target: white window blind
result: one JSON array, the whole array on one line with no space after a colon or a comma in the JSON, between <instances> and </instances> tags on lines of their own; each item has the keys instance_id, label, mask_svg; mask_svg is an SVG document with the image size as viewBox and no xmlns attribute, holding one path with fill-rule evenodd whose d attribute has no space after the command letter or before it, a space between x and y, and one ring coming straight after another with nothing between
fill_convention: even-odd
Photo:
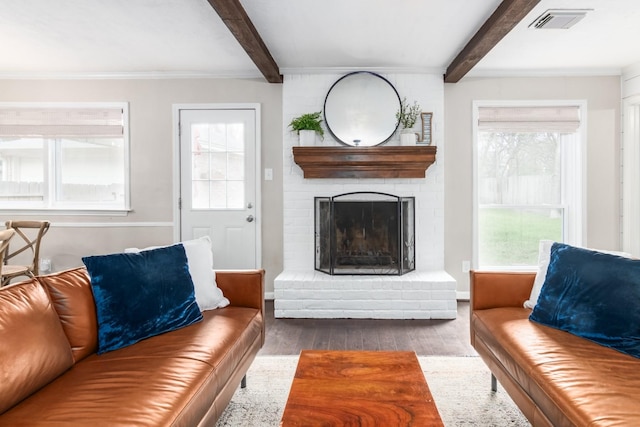
<instances>
[{"instance_id":1,"label":"white window blind","mask_svg":"<svg viewBox=\"0 0 640 427\"><path fill-rule=\"evenodd\" d=\"M0 160L2 167L0 178L0 203L3 208L16 210L77 211L123 211L129 209L129 175L128 104L124 102L40 103L0 103Z\"/></svg>"},{"instance_id":2,"label":"white window blind","mask_svg":"<svg viewBox=\"0 0 640 427\"><path fill-rule=\"evenodd\" d=\"M478 107L478 130L489 132L547 132L570 133L576 132L580 124L580 110L578 106L546 106L524 107Z\"/></svg>"},{"instance_id":3,"label":"white window blind","mask_svg":"<svg viewBox=\"0 0 640 427\"><path fill-rule=\"evenodd\" d=\"M59 107L48 108L44 107L28 108L0 107L0 137L92 137L96 138L107 137L122 137L124 132L124 117L122 108L109 108L75 107L71 108Z\"/></svg>"}]
</instances>

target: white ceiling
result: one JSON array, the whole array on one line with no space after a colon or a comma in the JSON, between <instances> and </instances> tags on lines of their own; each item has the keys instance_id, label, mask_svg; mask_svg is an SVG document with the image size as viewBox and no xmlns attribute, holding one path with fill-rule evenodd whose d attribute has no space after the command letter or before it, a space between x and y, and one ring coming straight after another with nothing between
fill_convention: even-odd
<instances>
[{"instance_id":1,"label":"white ceiling","mask_svg":"<svg viewBox=\"0 0 640 427\"><path fill-rule=\"evenodd\" d=\"M13 77L167 75L199 75L253 77L261 74L206 0L0 0L0 77ZM240 0L283 74L334 69L361 69L443 73L449 64L501 2L495 0ZM472 70L468 75L619 74L624 67L640 63L640 0L542 0L539 5ZM545 9L594 9L571 30L535 30L527 27Z\"/></svg>"}]
</instances>

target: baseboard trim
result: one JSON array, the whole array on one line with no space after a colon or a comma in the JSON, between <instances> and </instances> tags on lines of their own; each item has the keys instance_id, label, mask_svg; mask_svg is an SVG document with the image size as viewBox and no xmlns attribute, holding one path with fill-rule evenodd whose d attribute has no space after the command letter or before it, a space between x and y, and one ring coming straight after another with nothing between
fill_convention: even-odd
<instances>
[{"instance_id":1,"label":"baseboard trim","mask_svg":"<svg viewBox=\"0 0 640 427\"><path fill-rule=\"evenodd\" d=\"M456 299L459 301L469 301L470 299L470 292L468 291L456 291Z\"/></svg>"},{"instance_id":2,"label":"baseboard trim","mask_svg":"<svg viewBox=\"0 0 640 427\"><path fill-rule=\"evenodd\" d=\"M469 301L470 299L470 292L468 291L456 291L456 300L461 301ZM275 299L274 292L265 292L265 300L273 300Z\"/></svg>"}]
</instances>

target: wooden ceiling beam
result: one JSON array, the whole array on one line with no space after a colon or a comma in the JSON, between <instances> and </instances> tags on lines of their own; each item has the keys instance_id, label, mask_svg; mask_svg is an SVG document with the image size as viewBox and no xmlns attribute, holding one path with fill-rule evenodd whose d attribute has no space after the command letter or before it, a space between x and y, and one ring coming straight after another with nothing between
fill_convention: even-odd
<instances>
[{"instance_id":1,"label":"wooden ceiling beam","mask_svg":"<svg viewBox=\"0 0 640 427\"><path fill-rule=\"evenodd\" d=\"M474 67L496 44L520 22L541 0L504 0L457 56L447 68L444 78L445 83L456 83Z\"/></svg>"},{"instance_id":2,"label":"wooden ceiling beam","mask_svg":"<svg viewBox=\"0 0 640 427\"><path fill-rule=\"evenodd\" d=\"M239 0L207 0L218 14L242 47L244 49L268 82L273 83L283 83L283 78L279 71L279 68L252 22L246 13Z\"/></svg>"}]
</instances>

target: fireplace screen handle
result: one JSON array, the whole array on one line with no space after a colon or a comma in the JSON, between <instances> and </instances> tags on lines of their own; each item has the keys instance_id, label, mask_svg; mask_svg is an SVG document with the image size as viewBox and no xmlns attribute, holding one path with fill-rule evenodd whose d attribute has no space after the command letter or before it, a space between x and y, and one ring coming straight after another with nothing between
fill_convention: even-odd
<instances>
[{"instance_id":1,"label":"fireplace screen handle","mask_svg":"<svg viewBox=\"0 0 640 427\"><path fill-rule=\"evenodd\" d=\"M249 222L253 222L254 220L254 219L253 215L250 215L246 217L246 221Z\"/></svg>"}]
</instances>

